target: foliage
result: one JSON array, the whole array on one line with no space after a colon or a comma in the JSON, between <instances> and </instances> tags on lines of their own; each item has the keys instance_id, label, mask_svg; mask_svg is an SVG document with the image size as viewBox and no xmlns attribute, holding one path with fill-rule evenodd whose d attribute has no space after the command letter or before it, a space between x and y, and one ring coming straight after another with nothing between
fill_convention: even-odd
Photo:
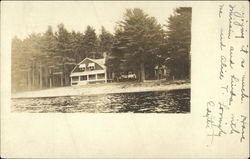
<instances>
[{"instance_id":1,"label":"foliage","mask_svg":"<svg viewBox=\"0 0 250 159\"><path fill-rule=\"evenodd\" d=\"M95 58L100 58L101 56L101 55L98 51L98 40L97 36L95 32L95 29L90 26L87 26L87 28L84 34L83 43L84 49L84 53L86 57Z\"/></svg>"},{"instance_id":2,"label":"foliage","mask_svg":"<svg viewBox=\"0 0 250 159\"><path fill-rule=\"evenodd\" d=\"M102 26L101 29L101 34L99 35L100 45L99 44L100 50L98 51L102 52L105 52L110 53L113 45L114 38L112 34L110 33Z\"/></svg>"},{"instance_id":3,"label":"foliage","mask_svg":"<svg viewBox=\"0 0 250 159\"><path fill-rule=\"evenodd\" d=\"M191 16L192 12L191 8L183 7L180 8L177 8L174 13L174 15L171 15L168 20L168 24L166 25L168 29L166 32L167 38L167 42L166 44L168 52L167 57L172 60L169 60L166 62L168 66L171 70L172 75L174 75L178 78L180 78L185 77L190 78L190 56L191 34Z\"/></svg>"},{"instance_id":4,"label":"foliage","mask_svg":"<svg viewBox=\"0 0 250 159\"><path fill-rule=\"evenodd\" d=\"M106 53L106 64L109 76L114 74L118 75L122 72L132 71L138 75L140 81L154 78L154 70L155 66L167 65L170 70L172 76L179 78L190 78L190 54L191 32L191 8L177 8L174 12L174 14L169 17L166 25L167 31L159 24L155 18L150 16L138 8L133 9L127 9L122 20L118 22L114 34L112 34L103 27L101 27L101 33L97 35L94 28L88 25L83 32L68 31L63 24L59 24L55 32L50 25L44 33L38 34L31 33L27 38L21 40L16 37L12 38L12 90L15 91L62 86L69 85L70 81L69 76L74 66L85 58L102 58L105 51Z\"/></svg>"},{"instance_id":5,"label":"foliage","mask_svg":"<svg viewBox=\"0 0 250 159\"><path fill-rule=\"evenodd\" d=\"M119 22L119 28L116 33L115 38L115 42L113 48L112 55L115 56L115 59L121 59L118 61L121 61L120 66L121 70L127 71L130 70L137 73L137 75L141 81L145 81L145 66L149 66L147 70L149 70L148 73L152 75L153 67L156 61L156 56L159 52L160 45L163 41L163 32L160 24L158 24L155 18L151 17L144 13L141 9L136 8L134 9L127 9L123 20Z\"/></svg>"}]
</instances>

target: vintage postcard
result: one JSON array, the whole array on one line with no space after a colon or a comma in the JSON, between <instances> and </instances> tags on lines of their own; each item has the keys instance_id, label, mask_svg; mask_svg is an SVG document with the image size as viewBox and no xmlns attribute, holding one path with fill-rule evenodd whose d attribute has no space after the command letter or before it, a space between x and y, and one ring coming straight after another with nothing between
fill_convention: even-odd
<instances>
[{"instance_id":1,"label":"vintage postcard","mask_svg":"<svg viewBox=\"0 0 250 159\"><path fill-rule=\"evenodd\" d=\"M6 158L249 158L249 1L220 1L216 2L182 1L32 1L3 1L1 5L1 157Z\"/></svg>"}]
</instances>

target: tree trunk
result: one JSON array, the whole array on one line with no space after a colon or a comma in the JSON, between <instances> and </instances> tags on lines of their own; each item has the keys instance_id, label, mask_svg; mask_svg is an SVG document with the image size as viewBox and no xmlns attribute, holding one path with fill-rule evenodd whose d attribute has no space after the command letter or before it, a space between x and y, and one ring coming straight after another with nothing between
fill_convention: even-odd
<instances>
[{"instance_id":1,"label":"tree trunk","mask_svg":"<svg viewBox=\"0 0 250 159\"><path fill-rule=\"evenodd\" d=\"M44 79L46 89L48 86L48 79L49 81L48 76L48 69L49 68L45 67L44 72Z\"/></svg>"},{"instance_id":2,"label":"tree trunk","mask_svg":"<svg viewBox=\"0 0 250 159\"><path fill-rule=\"evenodd\" d=\"M33 60L32 62L32 86L34 89L35 85L35 64Z\"/></svg>"},{"instance_id":3,"label":"tree trunk","mask_svg":"<svg viewBox=\"0 0 250 159\"><path fill-rule=\"evenodd\" d=\"M49 87L52 88L52 76L50 76L49 79Z\"/></svg>"},{"instance_id":4,"label":"tree trunk","mask_svg":"<svg viewBox=\"0 0 250 159\"><path fill-rule=\"evenodd\" d=\"M40 76L39 83L39 84L41 90L43 86L43 82L42 69L42 64L40 64L40 73L39 78Z\"/></svg>"},{"instance_id":5,"label":"tree trunk","mask_svg":"<svg viewBox=\"0 0 250 159\"><path fill-rule=\"evenodd\" d=\"M137 72L137 76L136 74L137 78L137 81L140 82L141 80L141 73L139 72L141 72L138 68Z\"/></svg>"},{"instance_id":6,"label":"tree trunk","mask_svg":"<svg viewBox=\"0 0 250 159\"><path fill-rule=\"evenodd\" d=\"M30 76L30 70L28 70L27 77L27 86L29 91L31 89L30 85L31 87Z\"/></svg>"},{"instance_id":7,"label":"tree trunk","mask_svg":"<svg viewBox=\"0 0 250 159\"><path fill-rule=\"evenodd\" d=\"M141 63L140 66L140 81L143 82L144 82L145 78L145 72L144 63Z\"/></svg>"},{"instance_id":8,"label":"tree trunk","mask_svg":"<svg viewBox=\"0 0 250 159\"><path fill-rule=\"evenodd\" d=\"M63 72L61 75L61 86L63 86Z\"/></svg>"},{"instance_id":9,"label":"tree trunk","mask_svg":"<svg viewBox=\"0 0 250 159\"><path fill-rule=\"evenodd\" d=\"M64 85L67 85L68 83L67 79L67 75L65 73L64 76Z\"/></svg>"},{"instance_id":10,"label":"tree trunk","mask_svg":"<svg viewBox=\"0 0 250 159\"><path fill-rule=\"evenodd\" d=\"M53 77L51 68L49 68L48 71L48 76L49 80L48 78L49 82L49 88L53 87L52 86L52 77Z\"/></svg>"},{"instance_id":11,"label":"tree trunk","mask_svg":"<svg viewBox=\"0 0 250 159\"><path fill-rule=\"evenodd\" d=\"M61 86L64 86L65 82L66 84L65 73L65 65L63 61L63 65L61 77Z\"/></svg>"},{"instance_id":12,"label":"tree trunk","mask_svg":"<svg viewBox=\"0 0 250 159\"><path fill-rule=\"evenodd\" d=\"M65 79L65 84L66 86L69 85L69 77L66 73L64 77Z\"/></svg>"}]
</instances>

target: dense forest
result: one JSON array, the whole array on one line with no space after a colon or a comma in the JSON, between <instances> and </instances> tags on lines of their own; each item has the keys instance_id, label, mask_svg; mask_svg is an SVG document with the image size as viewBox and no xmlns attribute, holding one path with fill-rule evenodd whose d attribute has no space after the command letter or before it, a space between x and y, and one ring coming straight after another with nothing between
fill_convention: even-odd
<instances>
[{"instance_id":1,"label":"dense forest","mask_svg":"<svg viewBox=\"0 0 250 159\"><path fill-rule=\"evenodd\" d=\"M55 32L50 25L44 33L36 34L32 33L26 38L21 40L17 37L12 38L12 91L16 91L38 89L62 86L66 86L70 84L69 74L75 65L87 57L96 59L102 58L105 51L107 55L106 64L109 72L117 73L127 71L132 71L137 74L138 80L142 82L146 79L154 79L154 66L166 65L170 71L170 75L176 79L190 79L190 54L191 32L191 8L182 7L175 9L173 14L168 18L166 18L166 25L160 25L154 17L148 15L142 10L138 8L125 10L123 19L116 24L114 34L110 33L102 26L100 35L97 35L95 30L92 26L87 26L84 32L68 31L63 24L59 24Z\"/></svg>"}]
</instances>

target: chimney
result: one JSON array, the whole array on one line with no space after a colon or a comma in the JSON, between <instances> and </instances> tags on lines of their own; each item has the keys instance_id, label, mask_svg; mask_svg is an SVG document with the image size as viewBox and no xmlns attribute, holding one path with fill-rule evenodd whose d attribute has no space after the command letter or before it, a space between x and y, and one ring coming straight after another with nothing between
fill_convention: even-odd
<instances>
[{"instance_id":1,"label":"chimney","mask_svg":"<svg viewBox=\"0 0 250 159\"><path fill-rule=\"evenodd\" d=\"M106 60L107 54L105 51L103 54L104 59Z\"/></svg>"}]
</instances>

